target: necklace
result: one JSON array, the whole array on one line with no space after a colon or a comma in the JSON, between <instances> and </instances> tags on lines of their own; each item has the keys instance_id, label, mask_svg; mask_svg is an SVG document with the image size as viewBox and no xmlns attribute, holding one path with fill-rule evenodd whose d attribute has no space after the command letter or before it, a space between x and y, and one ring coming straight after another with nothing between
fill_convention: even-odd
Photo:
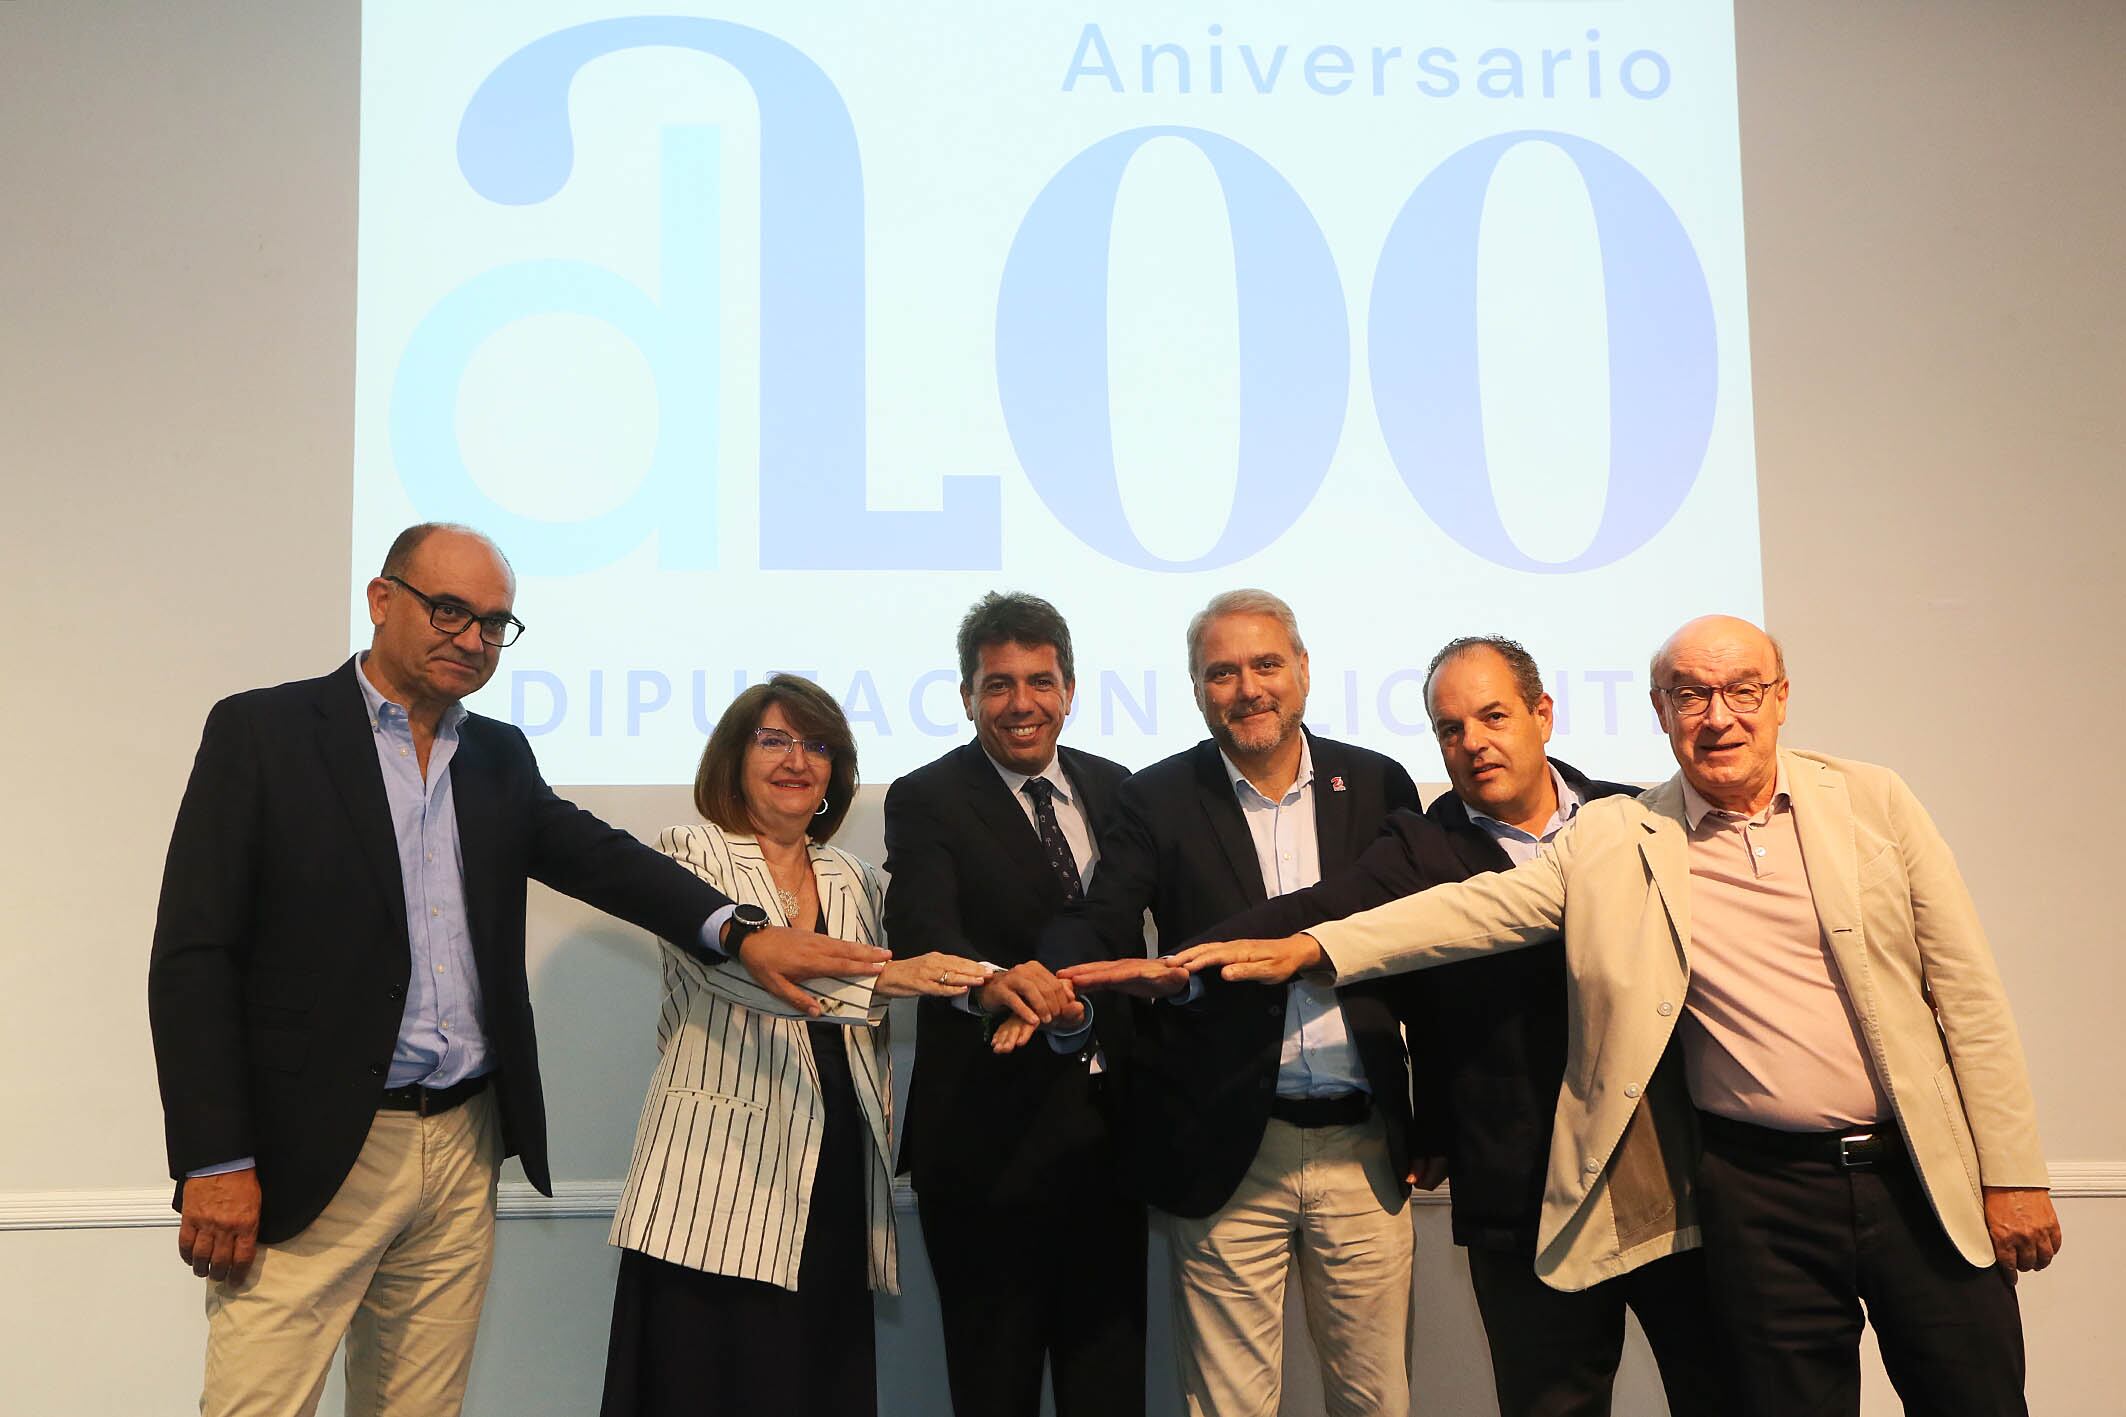
<instances>
[{"instance_id":1,"label":"necklace","mask_svg":"<svg viewBox=\"0 0 2126 1417\"><path fill-rule=\"evenodd\" d=\"M786 921L793 921L797 918L803 898L803 876L801 875L796 889L786 889L777 878L776 863L767 859L764 852L763 859L768 868L769 882ZM801 854L797 868L803 872L808 864Z\"/></svg>"}]
</instances>

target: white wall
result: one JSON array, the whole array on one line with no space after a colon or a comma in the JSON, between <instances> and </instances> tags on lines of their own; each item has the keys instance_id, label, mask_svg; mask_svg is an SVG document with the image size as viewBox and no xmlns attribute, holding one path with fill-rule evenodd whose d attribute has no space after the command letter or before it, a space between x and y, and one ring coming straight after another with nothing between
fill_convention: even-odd
<instances>
[{"instance_id":1,"label":"white wall","mask_svg":"<svg viewBox=\"0 0 2126 1417\"><path fill-rule=\"evenodd\" d=\"M10 811L0 823L0 1227L0 1384L10 1411L97 1415L179 1410L196 1390L199 1286L173 1259L142 977L162 850L205 707L232 689L318 672L342 644L350 441L357 8L254 0L0 0L0 587L8 594L0 717ZM2126 1056L2110 817L2126 786L2112 725L2126 682L2116 650L2126 330L2126 164L2119 141L2126 9L2111 0L2008 6L1989 0L1742 0L1739 41L1767 606L1792 655L1795 740L1900 766L1957 844L2023 1022L2069 1239L2058 1267L2023 1284L2034 1410L2055 1417L2116 1412L2126 1369L2114 1332L2126 1307L2126 1114L2114 1097ZM583 1211L611 1192L648 1068L653 977L646 943L542 893L532 938L559 1172ZM598 1383L612 1263L599 1218L540 1214L512 1199L471 1407L478 1414L582 1413ZM1434 1413L1488 1411L1488 1379L1463 1268L1436 1206L1420 1209L1419 1385ZM907 1297L880 1305L886 1411L943 1411L934 1308L913 1243ZM688 816L683 792L585 792L591 806L640 831ZM1723 572L1712 545L1677 573L1678 620ZM1619 1412L1660 1411L1642 1346L1633 1346ZM852 817L850 844L879 853L876 797ZM1869 1411L1896 1410L1877 1373Z\"/></svg>"}]
</instances>

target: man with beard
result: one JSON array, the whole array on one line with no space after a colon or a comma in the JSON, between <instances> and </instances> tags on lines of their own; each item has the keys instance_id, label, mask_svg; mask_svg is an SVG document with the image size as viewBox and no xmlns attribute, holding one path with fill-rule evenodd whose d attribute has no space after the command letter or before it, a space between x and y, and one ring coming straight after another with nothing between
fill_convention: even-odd
<instances>
[{"instance_id":1,"label":"man with beard","mask_svg":"<svg viewBox=\"0 0 2126 1417\"><path fill-rule=\"evenodd\" d=\"M1568 1035L1565 944L1557 941L1452 968L1402 976L1398 1008L1408 1027L1419 1115L1435 1118L1453 1184L1453 1238L1465 1250L1503 1417L1608 1417L1629 1311L1635 1314L1657 1361L1672 1417L1725 1417L1735 1409L1724 1382L1729 1367L1712 1325L1703 1253L1691 1248L1570 1293L1539 1280L1534 1265L1553 1113L1564 1076ZM1531 860L1587 806L1637 791L1623 784L1593 780L1547 753L1554 709L1533 656L1510 638L1481 636L1453 639L1434 656L1423 688L1430 721L1452 789L1423 814L1397 811L1356 863L1311 888L1270 900L1213 930L1214 938L1280 937L1430 888ZM1071 983L1093 989L1113 962L1070 970Z\"/></svg>"},{"instance_id":2,"label":"man with beard","mask_svg":"<svg viewBox=\"0 0 2126 1417\"><path fill-rule=\"evenodd\" d=\"M1186 631L1192 687L1212 738L1124 781L1088 895L1047 928L1039 957L1052 971L1097 959L1138 959L1141 972L1121 985L1151 1003L1108 999L1088 1025L1123 1077L1125 1148L1148 1200L1165 1213L1173 1260L1177 1367L1191 1414L1275 1414L1280 1401L1285 1277L1295 1255L1330 1414L1407 1412L1412 1229L1405 1213L1411 1127L1406 1057L1398 1024L1382 994L1298 985L1271 995L1187 976L1143 955L1145 910L1170 948L1266 898L1307 887L1356 858L1392 810L1419 805L1411 777L1388 757L1303 730L1309 662L1290 607L1260 589L1216 596ZM1015 1019L998 1029L998 1047L1013 1047L1032 1031ZM1087 1028L1059 1035L1051 1024L1052 1046L1077 1047Z\"/></svg>"},{"instance_id":3,"label":"man with beard","mask_svg":"<svg viewBox=\"0 0 2126 1417\"><path fill-rule=\"evenodd\" d=\"M1379 977L1566 938L1571 1039L1553 1129L1535 1269L1554 1288L1579 1289L1703 1243L1714 1314L1726 1337L1742 1412L1858 1417L1863 1326L1874 1328L1883 1366L1909 1412L1949 1417L2025 1417L2025 1357L2014 1275L2049 1265L2061 1242L2018 1035L1974 905L1946 843L1909 787L1888 768L1780 746L1790 687L1781 647L1753 623L1717 614L1688 622L1661 647L1650 666L1651 698L1680 770L1644 795L1591 802L1536 858L1511 870L1423 891L1292 937L1193 946L1174 962L1234 981Z\"/></svg>"}]
</instances>

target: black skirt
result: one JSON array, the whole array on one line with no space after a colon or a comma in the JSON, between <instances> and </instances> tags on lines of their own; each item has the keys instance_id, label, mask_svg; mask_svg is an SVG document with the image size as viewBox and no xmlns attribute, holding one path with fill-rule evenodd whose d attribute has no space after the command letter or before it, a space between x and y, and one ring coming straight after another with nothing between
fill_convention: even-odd
<instances>
[{"instance_id":1,"label":"black skirt","mask_svg":"<svg viewBox=\"0 0 2126 1417\"><path fill-rule=\"evenodd\" d=\"M810 1417L876 1417L875 1353L865 1178L873 1142L854 1089L841 1025L807 1024L825 1114L796 1292L763 1282L702 1272L623 1248L616 1292L601 1415L607 1417L743 1417L754 1413Z\"/></svg>"}]
</instances>

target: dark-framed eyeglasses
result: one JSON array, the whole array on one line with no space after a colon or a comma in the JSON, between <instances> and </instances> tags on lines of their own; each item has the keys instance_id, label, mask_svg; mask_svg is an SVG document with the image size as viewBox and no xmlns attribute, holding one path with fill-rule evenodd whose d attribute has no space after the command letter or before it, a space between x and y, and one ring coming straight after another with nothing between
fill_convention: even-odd
<instances>
[{"instance_id":1,"label":"dark-framed eyeglasses","mask_svg":"<svg viewBox=\"0 0 2126 1417\"><path fill-rule=\"evenodd\" d=\"M477 620L480 637L485 643L498 647L507 647L515 642L525 628L522 622L508 613L480 616L467 607L452 600L433 598L396 575L388 574L381 577L407 591L427 608L431 626L447 636L456 637Z\"/></svg>"},{"instance_id":2,"label":"dark-framed eyeglasses","mask_svg":"<svg viewBox=\"0 0 2126 1417\"><path fill-rule=\"evenodd\" d=\"M806 757L824 762L832 762L835 748L824 740L800 738L780 729L768 728L757 728L752 732L753 742L757 749L770 756L787 756L793 748L801 749Z\"/></svg>"},{"instance_id":3,"label":"dark-framed eyeglasses","mask_svg":"<svg viewBox=\"0 0 2126 1417\"><path fill-rule=\"evenodd\" d=\"M1721 686L1686 684L1660 689L1680 718L1693 718L1706 714L1716 696L1724 699L1730 710L1737 714L1753 713L1762 707L1771 690L1785 682L1783 677L1769 681L1758 682L1740 681Z\"/></svg>"}]
</instances>

